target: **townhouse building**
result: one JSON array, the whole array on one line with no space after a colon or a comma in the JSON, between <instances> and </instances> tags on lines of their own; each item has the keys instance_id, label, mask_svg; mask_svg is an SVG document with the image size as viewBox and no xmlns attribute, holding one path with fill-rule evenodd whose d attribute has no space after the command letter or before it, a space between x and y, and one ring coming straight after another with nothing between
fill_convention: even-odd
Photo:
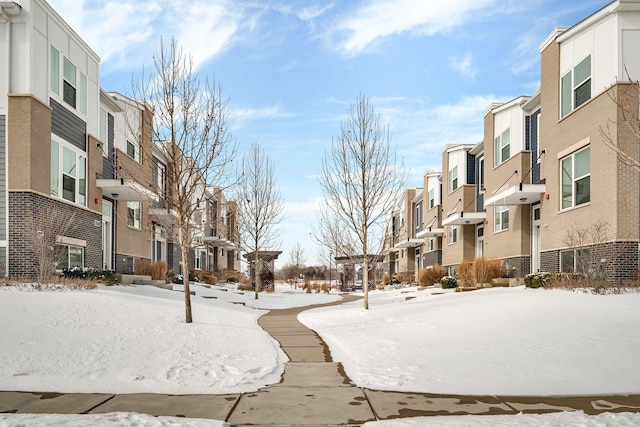
<instances>
[{"instance_id":1,"label":"townhouse building","mask_svg":"<svg viewBox=\"0 0 640 427\"><path fill-rule=\"evenodd\" d=\"M629 82L640 78L640 0L615 0L574 26L557 28L540 45L541 78L540 87L533 96L521 96L507 102L490 104L484 112L484 139L476 145L448 145L444 147L442 161L442 206L434 212L423 211L423 221L442 225L442 252L440 262L452 275L463 260L471 261L478 256L501 260L509 277L521 277L532 272L582 272L611 281L624 280L639 269L640 171L618 160L615 152L606 141L637 161L640 157L637 122L639 103L638 86ZM424 225L415 237L426 239L421 245L432 245ZM629 124L620 106L628 108L635 117ZM423 268L429 268L431 263L424 261Z\"/></svg>"},{"instance_id":2,"label":"townhouse building","mask_svg":"<svg viewBox=\"0 0 640 427\"><path fill-rule=\"evenodd\" d=\"M171 225L171 213L163 203L167 188L167 166L153 137L153 112L148 106L119 94L106 92L99 84L99 57L44 0L23 0L19 2L0 2L0 275L15 277L34 277L42 266L42 253L54 246L55 271L70 267L106 269L122 273L133 273L138 260L166 261L169 269L182 273L184 268ZM202 249L190 251L188 269L239 269L238 238L235 225L236 208L234 202L225 199L221 191L212 187L193 221L200 234L219 235L209 229L224 226L225 241L201 242ZM215 204L218 214L208 214ZM203 220L210 217L216 221Z\"/></svg>"}]
</instances>

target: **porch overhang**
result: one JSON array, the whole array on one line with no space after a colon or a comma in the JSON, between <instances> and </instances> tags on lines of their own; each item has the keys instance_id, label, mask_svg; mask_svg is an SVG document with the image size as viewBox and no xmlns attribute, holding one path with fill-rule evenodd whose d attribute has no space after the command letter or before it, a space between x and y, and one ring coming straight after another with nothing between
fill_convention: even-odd
<instances>
[{"instance_id":1,"label":"porch overhang","mask_svg":"<svg viewBox=\"0 0 640 427\"><path fill-rule=\"evenodd\" d=\"M424 243L422 239L414 238L409 238L405 240L398 243L393 246L397 249L402 248L407 248L416 247L421 245Z\"/></svg>"},{"instance_id":2,"label":"porch overhang","mask_svg":"<svg viewBox=\"0 0 640 427\"><path fill-rule=\"evenodd\" d=\"M149 215L158 220L160 223L170 225L175 225L175 220L177 217L177 213L173 210L169 210L165 208L149 208Z\"/></svg>"},{"instance_id":3,"label":"porch overhang","mask_svg":"<svg viewBox=\"0 0 640 427\"><path fill-rule=\"evenodd\" d=\"M96 179L96 186L102 189L103 195L117 200L128 201L158 201L158 196L150 190L138 183L132 180L121 179Z\"/></svg>"},{"instance_id":4,"label":"porch overhang","mask_svg":"<svg viewBox=\"0 0 640 427\"><path fill-rule=\"evenodd\" d=\"M520 183L512 186L492 196L485 199L484 204L486 206L508 206L530 204L539 202L546 191L546 186L543 184L524 184Z\"/></svg>"},{"instance_id":5,"label":"porch overhang","mask_svg":"<svg viewBox=\"0 0 640 427\"><path fill-rule=\"evenodd\" d=\"M486 212L457 212L442 221L442 226L457 225L476 225L484 222L486 218Z\"/></svg>"},{"instance_id":6,"label":"porch overhang","mask_svg":"<svg viewBox=\"0 0 640 427\"><path fill-rule=\"evenodd\" d=\"M420 238L437 237L441 236L445 233L443 228L437 228L429 227L424 229L417 233L416 232L416 236Z\"/></svg>"},{"instance_id":7,"label":"porch overhang","mask_svg":"<svg viewBox=\"0 0 640 427\"><path fill-rule=\"evenodd\" d=\"M217 236L204 236L200 239L202 243L207 245L221 247L228 249L234 249L237 247L235 243L227 239Z\"/></svg>"}]
</instances>

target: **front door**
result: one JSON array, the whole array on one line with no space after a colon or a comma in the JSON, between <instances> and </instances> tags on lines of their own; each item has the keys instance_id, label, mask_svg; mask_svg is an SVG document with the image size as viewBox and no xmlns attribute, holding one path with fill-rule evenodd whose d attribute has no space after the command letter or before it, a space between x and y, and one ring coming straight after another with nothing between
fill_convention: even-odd
<instances>
[{"instance_id":1,"label":"front door","mask_svg":"<svg viewBox=\"0 0 640 427\"><path fill-rule=\"evenodd\" d=\"M541 221L540 218L540 205L536 205L532 207L532 215L533 219L532 224L532 247L531 272L534 273L541 271L540 254L541 243L540 226Z\"/></svg>"},{"instance_id":2,"label":"front door","mask_svg":"<svg viewBox=\"0 0 640 427\"><path fill-rule=\"evenodd\" d=\"M484 225L482 224L483 225L478 225L476 228L476 257L479 258L484 256Z\"/></svg>"},{"instance_id":3,"label":"front door","mask_svg":"<svg viewBox=\"0 0 640 427\"><path fill-rule=\"evenodd\" d=\"M112 262L112 238L113 234L112 223L113 225L112 216L112 202L104 200L102 202L102 242L103 264L103 270L112 270L113 267Z\"/></svg>"}]
</instances>

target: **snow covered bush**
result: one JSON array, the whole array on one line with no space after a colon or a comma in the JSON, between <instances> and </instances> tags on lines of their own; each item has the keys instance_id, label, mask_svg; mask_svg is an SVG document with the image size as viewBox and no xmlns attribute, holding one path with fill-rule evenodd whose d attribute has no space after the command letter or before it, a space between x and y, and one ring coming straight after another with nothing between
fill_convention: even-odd
<instances>
[{"instance_id":1,"label":"snow covered bush","mask_svg":"<svg viewBox=\"0 0 640 427\"><path fill-rule=\"evenodd\" d=\"M524 283L527 288L538 288L543 287L545 282L551 277L551 273L541 272L539 273L535 273L527 274L524 278Z\"/></svg>"},{"instance_id":2,"label":"snow covered bush","mask_svg":"<svg viewBox=\"0 0 640 427\"><path fill-rule=\"evenodd\" d=\"M442 277L439 282L440 283L442 288L445 289L450 289L457 288L458 286L458 282L456 278L447 275L447 276Z\"/></svg>"}]
</instances>

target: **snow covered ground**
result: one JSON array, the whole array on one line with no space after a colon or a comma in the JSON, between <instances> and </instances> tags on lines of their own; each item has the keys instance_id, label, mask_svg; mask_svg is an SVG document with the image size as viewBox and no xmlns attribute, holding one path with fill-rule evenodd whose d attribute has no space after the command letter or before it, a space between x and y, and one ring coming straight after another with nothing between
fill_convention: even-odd
<instances>
[{"instance_id":1,"label":"snow covered ground","mask_svg":"<svg viewBox=\"0 0 640 427\"><path fill-rule=\"evenodd\" d=\"M640 294L597 296L565 292L523 289L491 289L466 293L408 288L370 293L370 311L363 310L362 301L303 312L299 319L318 331L331 348L334 360L342 362L350 378L358 385L379 389L467 394L616 394L640 392L640 309ZM31 291L0 287L0 383L3 390L126 393L146 392L180 394L201 393L230 393L253 390L279 381L287 358L276 342L257 325L257 318L268 309L308 305L336 300L338 295L308 294L284 286L273 294L261 294L257 302L251 292L240 293L231 288L195 286L193 301L194 325L184 325L183 293L138 286L116 286L84 291ZM417 418L367 423L367 427L441 426L572 425L589 426L640 425L639 414L622 413L593 416L577 412L541 415L442 417ZM101 415L0 414L0 426L36 425L169 426L185 425L201 427L222 426L222 422L121 413Z\"/></svg>"},{"instance_id":2,"label":"snow covered ground","mask_svg":"<svg viewBox=\"0 0 640 427\"><path fill-rule=\"evenodd\" d=\"M362 304L354 303L305 311L299 315L299 320L319 333L330 347L334 361L342 362L348 375L357 385L374 389L439 393L494 395L578 395L640 393L640 293L606 296L519 287L515 288L496 288L464 293L448 292L439 296L430 291L400 290L376 293L370 295L370 311L361 309Z\"/></svg>"}]
</instances>

